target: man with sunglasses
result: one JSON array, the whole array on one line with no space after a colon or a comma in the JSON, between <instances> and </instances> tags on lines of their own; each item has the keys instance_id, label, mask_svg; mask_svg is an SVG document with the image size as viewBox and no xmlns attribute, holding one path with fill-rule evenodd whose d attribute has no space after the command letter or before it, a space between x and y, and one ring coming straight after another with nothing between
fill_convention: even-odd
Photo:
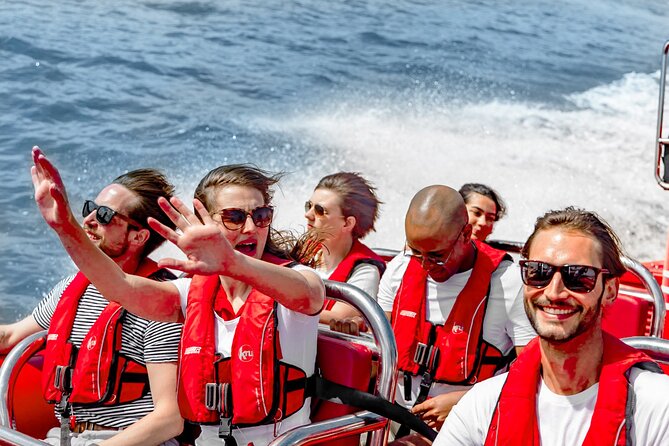
<instances>
[{"instance_id":1,"label":"man with sunglasses","mask_svg":"<svg viewBox=\"0 0 669 446\"><path fill-rule=\"evenodd\" d=\"M16 323L0 327L0 351L6 351L30 334L46 329L48 333L42 382L45 398L55 402L62 427L50 430L46 441L52 444L88 445L92 443L134 445L178 444L173 438L181 432L183 425L176 398L176 367L181 324L147 321L123 310L116 304L110 304L82 274L78 273L64 279L40 302L31 315ZM160 172L152 169L140 169L120 176L102 190L94 200L85 200L82 212L84 230L91 240L126 272L141 274L159 281L175 278L169 271L160 269L147 256L165 240L145 223L149 216L174 226L157 205L157 197L173 195L174 188ZM108 378L98 378L96 370L111 371ZM87 382L97 382L102 391L88 389ZM107 334L106 326L117 326L113 334ZM114 342L103 342L113 338Z\"/></svg>"},{"instance_id":2,"label":"man with sunglasses","mask_svg":"<svg viewBox=\"0 0 669 446\"><path fill-rule=\"evenodd\" d=\"M602 313L616 300L620 277L624 272L619 241L611 228L594 213L573 208L549 212L538 220L521 254L528 260L521 261L525 309L538 335L524 350L509 372L476 385L452 410L434 445L540 445L547 446L592 444L661 446L669 444L669 379L650 358L602 330Z\"/></svg>"},{"instance_id":3,"label":"man with sunglasses","mask_svg":"<svg viewBox=\"0 0 669 446\"><path fill-rule=\"evenodd\" d=\"M508 255L471 238L472 229L465 204L460 194L451 187L436 185L420 190L411 201L405 220L406 245L405 252L397 256L389 263L380 285L378 300L390 319L398 344L400 376L396 399L434 427L439 427L452 407L473 383L491 376L505 368L515 348L519 349L535 336L525 315L519 295L521 287L517 269Z\"/></svg>"}]
</instances>

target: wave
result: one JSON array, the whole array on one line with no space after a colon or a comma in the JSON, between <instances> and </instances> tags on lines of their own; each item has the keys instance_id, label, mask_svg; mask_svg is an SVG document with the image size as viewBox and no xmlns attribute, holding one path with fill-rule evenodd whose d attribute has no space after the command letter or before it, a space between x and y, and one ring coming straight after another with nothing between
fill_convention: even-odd
<instances>
[{"instance_id":1,"label":"wave","mask_svg":"<svg viewBox=\"0 0 669 446\"><path fill-rule=\"evenodd\" d=\"M597 211L616 229L630 254L642 260L661 257L664 251L669 203L653 179L654 141L659 73L628 73L617 81L563 97L565 106L498 100L471 103L461 100L440 103L419 95L413 98L369 100L359 96L332 98L318 107L289 116L257 117L254 126L319 149L299 175L288 176L275 200L282 212L278 217L279 226L298 228L302 225L301 205L321 176L339 170L360 171L377 185L383 205L377 233L368 237L371 245L398 248L403 244L403 216L410 199L418 189L438 182L457 188L465 182L483 182L495 187L509 204L509 215L498 224L494 236L501 239L524 240L531 231L535 218L548 210L573 205Z\"/></svg>"}]
</instances>

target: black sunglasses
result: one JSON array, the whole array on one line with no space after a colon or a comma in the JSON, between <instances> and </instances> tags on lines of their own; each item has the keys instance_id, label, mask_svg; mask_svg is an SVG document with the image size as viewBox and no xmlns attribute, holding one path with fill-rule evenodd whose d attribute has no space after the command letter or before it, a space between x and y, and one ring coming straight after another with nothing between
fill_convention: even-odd
<instances>
[{"instance_id":1,"label":"black sunglasses","mask_svg":"<svg viewBox=\"0 0 669 446\"><path fill-rule=\"evenodd\" d=\"M313 207L314 211L314 215L321 217L328 213L326 208L319 204L312 203L311 201L306 201L304 206L305 212L309 212Z\"/></svg>"},{"instance_id":2,"label":"black sunglasses","mask_svg":"<svg viewBox=\"0 0 669 446\"><path fill-rule=\"evenodd\" d=\"M93 200L85 200L82 210L82 216L85 218L93 212L95 211L95 217L98 223L102 225L108 225L112 220L115 215L126 221L130 227L137 229L143 227L142 225L133 219L114 210L105 205L97 205Z\"/></svg>"},{"instance_id":3,"label":"black sunglasses","mask_svg":"<svg viewBox=\"0 0 669 446\"><path fill-rule=\"evenodd\" d=\"M220 214L223 225L229 230L235 231L241 229L244 225L248 216L250 216L254 224L259 228L263 228L267 227L271 224L273 216L273 206L260 206L248 212L242 209L234 208L223 209L215 213Z\"/></svg>"},{"instance_id":4,"label":"black sunglasses","mask_svg":"<svg viewBox=\"0 0 669 446\"><path fill-rule=\"evenodd\" d=\"M581 293L587 293L593 290L596 286L597 278L600 273L609 274L610 272L606 269L585 265L569 265L555 266L545 262L529 260L522 260L519 262L521 269L521 277L524 284L530 286L538 288L546 287L551 281L555 273L559 270L564 286L572 292Z\"/></svg>"}]
</instances>

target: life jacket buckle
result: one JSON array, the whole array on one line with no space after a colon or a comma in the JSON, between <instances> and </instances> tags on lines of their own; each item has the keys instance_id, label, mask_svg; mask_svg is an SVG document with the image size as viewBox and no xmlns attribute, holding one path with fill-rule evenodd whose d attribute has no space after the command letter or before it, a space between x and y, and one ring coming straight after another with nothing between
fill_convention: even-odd
<instances>
[{"instance_id":1,"label":"life jacket buckle","mask_svg":"<svg viewBox=\"0 0 669 446\"><path fill-rule=\"evenodd\" d=\"M207 383L205 389L205 406L208 410L220 412L221 410L221 384L215 383Z\"/></svg>"},{"instance_id":2,"label":"life jacket buckle","mask_svg":"<svg viewBox=\"0 0 669 446\"><path fill-rule=\"evenodd\" d=\"M54 387L64 393L69 393L72 388L72 368L68 366L57 366L55 371L54 382Z\"/></svg>"},{"instance_id":3,"label":"life jacket buckle","mask_svg":"<svg viewBox=\"0 0 669 446\"><path fill-rule=\"evenodd\" d=\"M437 364L439 352L438 348L433 345L429 346L426 344L418 342L416 348L414 356L414 362L420 366L429 369L427 370L432 370L435 366Z\"/></svg>"},{"instance_id":4,"label":"life jacket buckle","mask_svg":"<svg viewBox=\"0 0 669 446\"><path fill-rule=\"evenodd\" d=\"M232 417L232 396L230 390L230 383L207 383L205 389L205 407L209 410L220 412L222 417Z\"/></svg>"}]
</instances>

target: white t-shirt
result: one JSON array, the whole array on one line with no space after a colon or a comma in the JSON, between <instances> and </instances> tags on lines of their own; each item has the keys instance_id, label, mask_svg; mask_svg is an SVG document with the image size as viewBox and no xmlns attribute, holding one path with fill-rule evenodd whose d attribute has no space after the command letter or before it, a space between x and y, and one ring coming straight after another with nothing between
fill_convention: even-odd
<instances>
[{"instance_id":1,"label":"white t-shirt","mask_svg":"<svg viewBox=\"0 0 669 446\"><path fill-rule=\"evenodd\" d=\"M518 265L505 259L491 276L490 292L483 327L483 339L498 349L505 356L516 346L523 346L536 336L524 311L521 280ZM444 282L436 282L428 275L427 282L427 320L435 324L444 324L454 305L457 297L469 280L472 269L454 275ZM407 255L399 254L389 262L380 283L378 297L378 303L385 312L392 312L394 300L410 259ZM406 407L411 407L416 399L421 378L416 376L412 377L412 386L411 399L405 400L404 395L403 376L401 372L395 401ZM471 386L456 386L434 382L428 396L433 396L459 390L466 390Z\"/></svg>"},{"instance_id":2,"label":"white t-shirt","mask_svg":"<svg viewBox=\"0 0 669 446\"><path fill-rule=\"evenodd\" d=\"M279 304L277 311L280 342L284 362L297 366L306 372L307 376L314 374L316 354L316 343L318 328L318 315L310 316L290 310ZM233 434L239 445L245 445L252 442L256 446L266 445L275 437L275 426L271 424L234 430ZM226 357L230 356L232 342L239 318L226 321L216 314L216 352L221 353ZM276 429L277 436L292 428L310 423L310 397L298 412L278 423ZM200 437L196 440L196 444L204 446L213 445L220 446L223 442L218 436L218 426L203 425ZM189 285L192 279L182 278L172 282L179 290L182 311L185 315ZM301 265L295 268L306 268Z\"/></svg>"},{"instance_id":3,"label":"white t-shirt","mask_svg":"<svg viewBox=\"0 0 669 446\"><path fill-rule=\"evenodd\" d=\"M560 395L553 393L542 381L537 398L537 412L540 436L542 446L581 445L587 434L595 404L599 385L594 385L582 392L574 395ZM434 443L435 446L479 446L484 444L496 405L508 373L477 383L453 408L441 429ZM636 409L633 416L634 424L631 431L636 440L634 444L641 446L665 446L669 444L669 376L641 370L636 368L630 372L630 378L636 397Z\"/></svg>"},{"instance_id":4,"label":"white t-shirt","mask_svg":"<svg viewBox=\"0 0 669 446\"><path fill-rule=\"evenodd\" d=\"M346 282L347 283L355 286L366 293L375 300L378 293L381 276L377 267L371 264L365 263L361 263L355 266L349 278ZM318 275L323 279L328 279L337 267L329 271L315 270Z\"/></svg>"}]
</instances>

